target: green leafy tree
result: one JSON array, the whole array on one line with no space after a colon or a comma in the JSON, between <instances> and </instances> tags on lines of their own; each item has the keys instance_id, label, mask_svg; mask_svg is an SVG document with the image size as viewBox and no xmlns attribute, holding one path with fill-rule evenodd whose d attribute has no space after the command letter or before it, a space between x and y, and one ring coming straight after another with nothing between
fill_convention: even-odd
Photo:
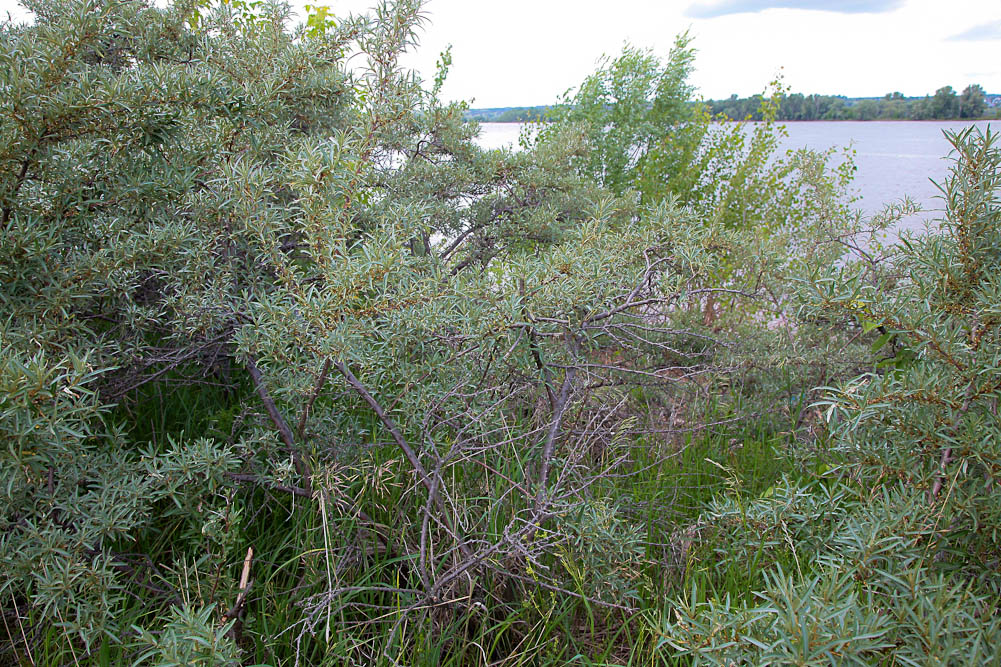
<instances>
[{"instance_id":1,"label":"green leafy tree","mask_svg":"<svg viewBox=\"0 0 1001 667\"><path fill-rule=\"evenodd\" d=\"M944 86L936 91L933 97L931 98L929 111L932 118L943 119L948 119L958 117L959 113L959 99L955 92L951 86Z\"/></svg>"},{"instance_id":2,"label":"green leafy tree","mask_svg":"<svg viewBox=\"0 0 1001 667\"><path fill-rule=\"evenodd\" d=\"M856 118L863 121L875 120L880 115L879 104L876 100L863 100L857 104L854 110Z\"/></svg>"},{"instance_id":3,"label":"green leafy tree","mask_svg":"<svg viewBox=\"0 0 1001 667\"><path fill-rule=\"evenodd\" d=\"M616 59L606 59L563 104L551 109L549 129L542 129L542 138L558 128L575 124L585 128L588 156L575 162L580 174L620 193L633 190L646 202L672 198L692 208L705 220L720 221L726 228L770 231L782 226L793 227L813 215L800 181L793 176L797 169L796 159L783 159L776 149L785 129L775 125L784 92L777 81L772 96L758 96L752 117L761 120L759 124L727 123L711 115L708 106L695 99L690 79L696 54L687 33L679 35L665 63L650 52L627 46Z\"/></svg>"},{"instance_id":4,"label":"green leafy tree","mask_svg":"<svg viewBox=\"0 0 1001 667\"><path fill-rule=\"evenodd\" d=\"M907 118L909 114L909 110L911 105L901 92L893 92L886 95L882 101L880 115L881 118L897 120Z\"/></svg>"},{"instance_id":5,"label":"green leafy tree","mask_svg":"<svg viewBox=\"0 0 1001 667\"><path fill-rule=\"evenodd\" d=\"M693 55L682 36L666 65L636 49L605 65L582 91L589 104L571 108L523 152L481 150L462 106L437 100L450 60L446 51L429 86L400 63L416 42L424 15L417 0L381 3L366 17L339 16L317 7L298 28L283 3L181 1L166 7L124 0L33 0L34 24L0 26L0 295L4 316L0 324L0 586L7 632L4 658L83 664L375 663L419 659L492 660L521 654L536 619L553 618L544 600L573 599L584 619L626 627L663 578L650 564L649 525L616 485L680 454L673 438L775 410L776 396L842 378L859 364L856 318L791 322L793 265L840 268L862 222L846 217L843 173L829 174L825 156L802 151L775 164L773 125L713 127L687 82ZM894 334L893 372L906 372L924 350L872 307L866 319ZM852 629L883 623L848 597L837 601ZM985 599L944 583L927 610ZM803 594L817 610L848 585L840 579ZM675 499L657 490L648 504L651 518L669 514ZM862 559L850 527L844 523L837 553ZM742 549L734 513L723 505L712 508ZM985 560L992 542L976 535L963 541ZM823 620L816 636L849 637L841 625ZM671 419L638 410L653 401L674 408ZM775 515L776 505L762 498L759 526ZM775 588L799 593L800 582L777 576ZM903 531L915 514L892 505ZM774 119L775 99L763 97L762 117ZM692 308L727 299L719 314ZM950 456L980 463L958 444ZM985 263L977 285L987 285L994 269ZM977 286L963 294L967 304L982 298ZM801 515L826 506L802 500Z\"/></svg>"},{"instance_id":6,"label":"green leafy tree","mask_svg":"<svg viewBox=\"0 0 1001 667\"><path fill-rule=\"evenodd\" d=\"M690 38L687 33L678 35L665 63L649 51L626 46L617 58L603 60L598 69L583 82L573 96L549 112L552 122L586 123L591 150L582 167L585 174L618 193L636 186L649 160L657 159L666 178L678 175L697 149L706 123L702 109L691 103L694 89L688 80L692 71L695 57Z\"/></svg>"},{"instance_id":7,"label":"green leafy tree","mask_svg":"<svg viewBox=\"0 0 1001 667\"><path fill-rule=\"evenodd\" d=\"M976 83L965 88L959 98L959 114L961 118L970 118L974 119L982 117L986 109L986 104L985 93L982 87Z\"/></svg>"}]
</instances>

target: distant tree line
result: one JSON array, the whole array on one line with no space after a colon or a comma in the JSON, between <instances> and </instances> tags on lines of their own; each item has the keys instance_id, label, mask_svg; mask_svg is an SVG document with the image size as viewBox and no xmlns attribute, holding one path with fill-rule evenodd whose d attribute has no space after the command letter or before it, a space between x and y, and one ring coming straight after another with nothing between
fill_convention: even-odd
<instances>
[{"instance_id":1,"label":"distant tree line","mask_svg":"<svg viewBox=\"0 0 1001 667\"><path fill-rule=\"evenodd\" d=\"M988 117L997 117L997 110L989 108L987 95L981 85L971 84L958 94L950 85L939 88L934 94L921 97L906 97L900 92L889 93L881 98L851 98L833 95L806 95L795 93L781 96L777 120L792 121L825 120L927 120L976 119ZM722 114L733 119L744 119L761 120L762 94L742 99L733 94L728 100L710 100L708 104L714 114Z\"/></svg>"},{"instance_id":2,"label":"distant tree line","mask_svg":"<svg viewBox=\"0 0 1001 667\"><path fill-rule=\"evenodd\" d=\"M550 110L550 105L528 107L508 107L477 109L471 109L466 112L466 120L481 122L530 122L543 119Z\"/></svg>"},{"instance_id":3,"label":"distant tree line","mask_svg":"<svg viewBox=\"0 0 1001 667\"><path fill-rule=\"evenodd\" d=\"M839 120L942 120L996 118L1001 117L1001 105L994 101L1000 96L986 94L981 85L971 84L960 93L948 85L940 88L932 95L921 97L906 97L900 92L889 93L881 98L854 98L838 95L805 95L798 93L779 95L778 121ZM529 122L544 119L550 111L550 106L542 106L471 109L466 112L466 119L479 122ZM736 120L762 120L763 95L759 94L745 98L739 98L735 95L723 100L710 100L705 103L713 115L723 115Z\"/></svg>"}]
</instances>

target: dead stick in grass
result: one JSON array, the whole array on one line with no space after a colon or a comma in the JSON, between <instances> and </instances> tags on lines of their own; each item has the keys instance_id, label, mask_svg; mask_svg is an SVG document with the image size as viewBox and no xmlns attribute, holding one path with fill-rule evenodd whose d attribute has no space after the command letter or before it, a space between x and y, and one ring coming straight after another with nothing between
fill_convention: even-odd
<instances>
[{"instance_id":1,"label":"dead stick in grass","mask_svg":"<svg viewBox=\"0 0 1001 667\"><path fill-rule=\"evenodd\" d=\"M251 583L249 578L253 557L253 547L248 547L244 561L239 584L239 592L235 602L231 609L224 613L222 617L222 622L225 623L231 620L237 619L244 607Z\"/></svg>"}]
</instances>

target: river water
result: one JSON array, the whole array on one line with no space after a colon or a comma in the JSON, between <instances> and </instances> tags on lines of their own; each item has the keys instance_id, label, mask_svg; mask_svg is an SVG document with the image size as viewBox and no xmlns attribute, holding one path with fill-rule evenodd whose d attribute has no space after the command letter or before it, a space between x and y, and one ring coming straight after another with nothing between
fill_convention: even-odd
<instances>
[{"instance_id":1,"label":"river water","mask_svg":"<svg viewBox=\"0 0 1001 667\"><path fill-rule=\"evenodd\" d=\"M854 189L859 198L855 205L868 215L878 211L887 204L909 196L921 206L922 214L904 222L904 228L919 228L925 222L940 217L942 205L935 182L942 182L948 171L949 163L946 158L951 148L943 132L949 130L954 131L970 126L971 122L900 121L836 122L812 121L784 123L789 135L781 143L782 150L808 148L820 151L850 146L856 151L854 158L857 168ZM492 148L517 145L521 123L482 123L478 141L481 146ZM1001 123L994 121L991 129L1001 130ZM987 121L975 123L982 129L987 129Z\"/></svg>"}]
</instances>

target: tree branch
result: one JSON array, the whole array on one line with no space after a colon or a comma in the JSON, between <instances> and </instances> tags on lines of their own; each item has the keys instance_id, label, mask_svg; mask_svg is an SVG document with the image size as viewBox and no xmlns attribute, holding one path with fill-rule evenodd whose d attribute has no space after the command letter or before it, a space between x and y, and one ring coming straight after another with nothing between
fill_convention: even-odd
<instances>
[{"instance_id":1,"label":"tree branch","mask_svg":"<svg viewBox=\"0 0 1001 667\"><path fill-rule=\"evenodd\" d=\"M297 433L299 440L303 439L307 420L315 401L326 381L332 361L329 358L325 360L320 374L315 385L313 392L307 404L304 408L299 421L297 429Z\"/></svg>"},{"instance_id":2,"label":"tree branch","mask_svg":"<svg viewBox=\"0 0 1001 667\"><path fill-rule=\"evenodd\" d=\"M13 204L13 200L23 183L26 177L31 158L35 154L33 149L31 154L23 160L13 188L11 192L11 198L7 205L3 207L0 217L0 226L5 230L12 214Z\"/></svg>"},{"instance_id":3,"label":"tree branch","mask_svg":"<svg viewBox=\"0 0 1001 667\"><path fill-rule=\"evenodd\" d=\"M472 555L464 540L459 534L455 528L434 483L421 463L415 452L403 436L393 419L386 413L378 402L367 389L353 374L344 362L338 361L333 364L349 384L369 406L377 416L384 427L388 430L394 441L418 476L422 484L434 500L445 526L456 541L459 548L467 558Z\"/></svg>"},{"instance_id":4,"label":"tree branch","mask_svg":"<svg viewBox=\"0 0 1001 667\"><path fill-rule=\"evenodd\" d=\"M259 396L271 420L277 429L281 438L291 454L297 471L303 478L308 489L312 489L312 483L311 472L308 465L301 457L296 447L293 433L285 419L281 414L263 382L262 374L253 359L248 356L246 360L246 365Z\"/></svg>"},{"instance_id":5,"label":"tree branch","mask_svg":"<svg viewBox=\"0 0 1001 667\"><path fill-rule=\"evenodd\" d=\"M937 497L945 483L947 466L952 460L953 447L947 447L942 454L939 465L941 473L934 481L930 491L932 502ZM968 412L974 392L975 383L975 379L968 383L964 393L964 400L959 410L954 417L951 427L954 434L958 434L959 429L963 416Z\"/></svg>"},{"instance_id":6,"label":"tree branch","mask_svg":"<svg viewBox=\"0 0 1001 667\"><path fill-rule=\"evenodd\" d=\"M553 416L543 448L534 509L536 514L540 514L545 501L548 478L556 438L559 432L562 419L567 406L571 388L577 372L576 367L571 367L567 371L553 412Z\"/></svg>"}]
</instances>

